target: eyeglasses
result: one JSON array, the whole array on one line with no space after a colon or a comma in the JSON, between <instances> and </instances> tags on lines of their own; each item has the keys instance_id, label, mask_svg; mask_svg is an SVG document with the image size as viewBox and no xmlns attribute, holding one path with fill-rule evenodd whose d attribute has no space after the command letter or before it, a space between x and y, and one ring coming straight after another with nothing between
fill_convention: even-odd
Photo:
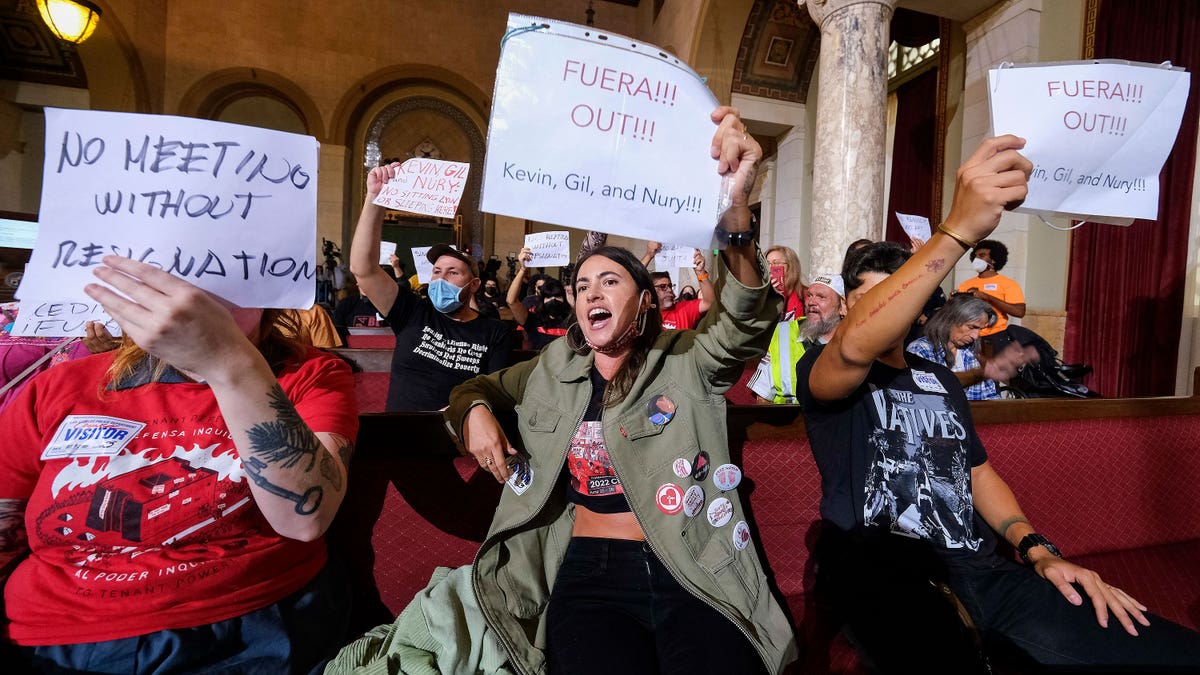
<instances>
[{"instance_id":1,"label":"eyeglasses","mask_svg":"<svg viewBox=\"0 0 1200 675\"><path fill-rule=\"evenodd\" d=\"M655 284L654 286L655 290L664 291L672 290L675 286L672 284Z\"/></svg>"}]
</instances>

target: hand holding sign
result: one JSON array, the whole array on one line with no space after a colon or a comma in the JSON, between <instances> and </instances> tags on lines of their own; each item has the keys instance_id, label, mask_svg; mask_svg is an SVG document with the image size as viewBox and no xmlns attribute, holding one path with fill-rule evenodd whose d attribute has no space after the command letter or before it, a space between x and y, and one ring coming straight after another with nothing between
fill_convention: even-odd
<instances>
[{"instance_id":1,"label":"hand holding sign","mask_svg":"<svg viewBox=\"0 0 1200 675\"><path fill-rule=\"evenodd\" d=\"M470 164L422 158L411 158L402 164L394 163L388 167L388 181L380 186L372 203L391 209L446 218L454 218L465 187Z\"/></svg>"},{"instance_id":2,"label":"hand holding sign","mask_svg":"<svg viewBox=\"0 0 1200 675\"><path fill-rule=\"evenodd\" d=\"M1018 152L1025 144L1025 140L1011 135L985 139L959 169L956 188L950 212L944 223L944 228L971 242L976 242L987 237L996 228L1003 212L1013 203L1018 203L1025 199L1028 189L1028 180L1033 164Z\"/></svg>"},{"instance_id":3,"label":"hand holding sign","mask_svg":"<svg viewBox=\"0 0 1200 675\"><path fill-rule=\"evenodd\" d=\"M894 212L902 228L908 236L912 239L918 240L922 243L928 241L931 236L931 224L928 217L906 214Z\"/></svg>"},{"instance_id":4,"label":"hand holding sign","mask_svg":"<svg viewBox=\"0 0 1200 675\"><path fill-rule=\"evenodd\" d=\"M397 244L393 242L381 241L380 246L379 265L392 265L391 259L397 249Z\"/></svg>"},{"instance_id":5,"label":"hand holding sign","mask_svg":"<svg viewBox=\"0 0 1200 675\"><path fill-rule=\"evenodd\" d=\"M121 293L101 284L88 284L83 290L118 322L123 332L139 346L174 367L196 375L207 381L214 381L232 368L242 367L246 356L258 354L247 338L248 332L257 328L261 310L240 308L222 303L208 292L155 267L119 256L108 255L103 258L103 265L93 269L93 275Z\"/></svg>"},{"instance_id":6,"label":"hand holding sign","mask_svg":"<svg viewBox=\"0 0 1200 675\"><path fill-rule=\"evenodd\" d=\"M530 260L524 263L526 267L563 267L570 263L570 248L569 233L565 231L534 233L525 235L525 246L532 254Z\"/></svg>"}]
</instances>

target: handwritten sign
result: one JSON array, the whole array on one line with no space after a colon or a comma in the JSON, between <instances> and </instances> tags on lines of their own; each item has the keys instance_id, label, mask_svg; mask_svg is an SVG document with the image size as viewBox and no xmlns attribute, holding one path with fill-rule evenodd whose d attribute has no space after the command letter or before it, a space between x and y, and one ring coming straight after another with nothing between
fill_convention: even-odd
<instances>
[{"instance_id":1,"label":"handwritten sign","mask_svg":"<svg viewBox=\"0 0 1200 675\"><path fill-rule=\"evenodd\" d=\"M85 284L97 281L91 271L107 253L116 253L154 265L242 307L309 308L314 301L316 265L316 216L318 144L313 137L184 117L46 108L45 162L38 238L18 295L23 308L13 332L23 335L68 336L83 335L86 320L105 321L111 332L116 326L82 290Z\"/></svg>"},{"instance_id":2,"label":"handwritten sign","mask_svg":"<svg viewBox=\"0 0 1200 675\"><path fill-rule=\"evenodd\" d=\"M717 219L721 180L708 150L715 128L709 117L718 102L700 79L687 65L653 45L587 27L510 14L497 73L483 182L483 210L514 217L702 248L709 246Z\"/></svg>"},{"instance_id":3,"label":"handwritten sign","mask_svg":"<svg viewBox=\"0 0 1200 675\"><path fill-rule=\"evenodd\" d=\"M397 248L397 244L393 242L381 241L380 246L380 251L379 264L390 266L391 264L390 257L395 254Z\"/></svg>"},{"instance_id":4,"label":"handwritten sign","mask_svg":"<svg viewBox=\"0 0 1200 675\"><path fill-rule=\"evenodd\" d=\"M989 72L993 130L998 134L1013 133L1028 140L1022 153L1034 163L1027 198L1019 211L1062 215L1099 222L1127 224L1134 218L1158 219L1158 176L1175 141L1190 86L1190 75L1182 70L1121 62L1088 62L1076 64L994 69Z\"/></svg>"},{"instance_id":5,"label":"handwritten sign","mask_svg":"<svg viewBox=\"0 0 1200 675\"><path fill-rule=\"evenodd\" d=\"M383 186L374 204L390 209L445 218L454 218L465 187L470 166L466 163L420 158L410 158L401 165L394 179Z\"/></svg>"},{"instance_id":6,"label":"handwritten sign","mask_svg":"<svg viewBox=\"0 0 1200 675\"><path fill-rule=\"evenodd\" d=\"M414 247L411 250L418 280L421 284L427 284L431 282L432 278L433 263L428 260L427 255L432 246ZM453 248L457 250L457 246L449 245Z\"/></svg>"},{"instance_id":7,"label":"handwritten sign","mask_svg":"<svg viewBox=\"0 0 1200 675\"><path fill-rule=\"evenodd\" d=\"M674 244L662 244L661 250L655 254L654 259L655 270L661 272L675 273L678 269L691 269L694 264L695 248L688 246L682 246Z\"/></svg>"},{"instance_id":8,"label":"handwritten sign","mask_svg":"<svg viewBox=\"0 0 1200 675\"><path fill-rule=\"evenodd\" d=\"M525 247L530 248L533 258L525 264L528 268L546 267L563 267L570 263L570 249L569 232L563 231L550 232L536 233L525 235Z\"/></svg>"},{"instance_id":9,"label":"handwritten sign","mask_svg":"<svg viewBox=\"0 0 1200 675\"><path fill-rule=\"evenodd\" d=\"M918 239L926 243L931 238L931 224L929 218L923 216L919 216L894 212L902 228L909 237Z\"/></svg>"}]
</instances>

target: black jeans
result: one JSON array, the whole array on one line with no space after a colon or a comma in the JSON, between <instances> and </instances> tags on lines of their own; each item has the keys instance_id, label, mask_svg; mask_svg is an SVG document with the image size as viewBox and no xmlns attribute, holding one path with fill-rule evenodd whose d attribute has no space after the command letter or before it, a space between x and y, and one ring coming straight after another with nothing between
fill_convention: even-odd
<instances>
[{"instance_id":1,"label":"black jeans","mask_svg":"<svg viewBox=\"0 0 1200 675\"><path fill-rule=\"evenodd\" d=\"M640 541L575 537L570 543L553 588L547 614L548 655L550 675L669 673L729 675L764 672L764 663L745 635L727 618L683 589L655 556L648 545Z\"/></svg>"},{"instance_id":2,"label":"black jeans","mask_svg":"<svg viewBox=\"0 0 1200 675\"><path fill-rule=\"evenodd\" d=\"M1151 627L1137 626L1139 637L1130 636L1111 616L1108 629L1100 626L1085 592L1082 606L1071 605L1059 591L1029 568L991 554L941 559L927 543L893 535L846 534L827 524L818 547L818 589L824 602L832 605L868 664L880 672L966 673L988 671L979 648L1039 672L1200 672L1200 634L1159 617L1147 614Z\"/></svg>"},{"instance_id":3,"label":"black jeans","mask_svg":"<svg viewBox=\"0 0 1200 675\"><path fill-rule=\"evenodd\" d=\"M1146 614L1150 627L1134 623L1139 636L1131 636L1110 613L1107 629L1098 624L1094 608L1083 589L1075 585L1084 602L1079 606L1071 605L1057 588L1027 567L990 554L950 562L951 586L974 620L985 641L1017 650L1053 672L1200 672L1200 634L1156 615Z\"/></svg>"}]
</instances>

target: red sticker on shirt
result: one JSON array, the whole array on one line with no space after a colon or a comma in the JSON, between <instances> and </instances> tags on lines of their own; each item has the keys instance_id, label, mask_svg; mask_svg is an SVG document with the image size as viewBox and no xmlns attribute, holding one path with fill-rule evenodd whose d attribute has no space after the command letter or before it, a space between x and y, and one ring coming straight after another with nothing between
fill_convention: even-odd
<instances>
[{"instance_id":1,"label":"red sticker on shirt","mask_svg":"<svg viewBox=\"0 0 1200 675\"><path fill-rule=\"evenodd\" d=\"M659 487L656 493L656 503L659 509L664 513L668 515L677 515L684 507L683 492L680 487L672 483L667 483Z\"/></svg>"}]
</instances>

